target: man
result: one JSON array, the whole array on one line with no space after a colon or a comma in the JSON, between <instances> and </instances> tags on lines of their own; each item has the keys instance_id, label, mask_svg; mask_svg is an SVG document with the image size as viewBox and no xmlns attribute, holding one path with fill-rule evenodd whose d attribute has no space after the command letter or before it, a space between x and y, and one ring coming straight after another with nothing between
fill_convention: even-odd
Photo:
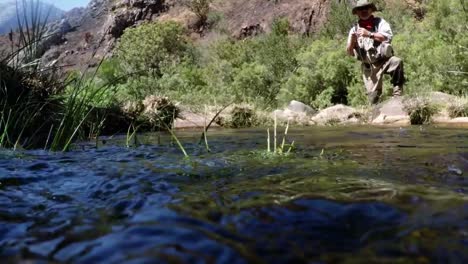
<instances>
[{"instance_id":1,"label":"man","mask_svg":"<svg viewBox=\"0 0 468 264\"><path fill-rule=\"evenodd\" d=\"M371 104L377 104L382 93L382 82L384 73L390 75L393 86L393 96L400 96L403 91L403 85L405 81L403 67L403 63L401 59L393 55L390 44L392 40L393 34L389 24L382 18L373 16L373 12L377 10L375 4L366 0L358 0L352 10L353 14L359 17L358 23L350 30L347 45L347 51L348 55L353 56L362 62L362 73L369 100Z\"/></svg>"}]
</instances>

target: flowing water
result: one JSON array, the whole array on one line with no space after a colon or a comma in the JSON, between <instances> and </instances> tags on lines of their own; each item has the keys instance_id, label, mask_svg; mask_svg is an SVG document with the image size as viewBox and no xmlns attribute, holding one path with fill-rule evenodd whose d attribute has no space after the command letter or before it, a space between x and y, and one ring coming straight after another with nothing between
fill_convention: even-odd
<instances>
[{"instance_id":1,"label":"flowing water","mask_svg":"<svg viewBox=\"0 0 468 264\"><path fill-rule=\"evenodd\" d=\"M79 144L76 150L66 153L54 153L43 151L0 151L0 258L2 263L32 261L27 263L323 263L468 263L468 133L465 129L425 127L397 128L354 127L331 127L327 128L291 128L286 141L295 141L296 149L288 156L266 155L266 130L233 130L211 131L208 137L211 153L195 143L201 134L192 131L177 132L191 158L186 159L168 137L155 134L139 135L140 146L127 148L122 138L108 139L97 148L91 143Z\"/></svg>"}]
</instances>

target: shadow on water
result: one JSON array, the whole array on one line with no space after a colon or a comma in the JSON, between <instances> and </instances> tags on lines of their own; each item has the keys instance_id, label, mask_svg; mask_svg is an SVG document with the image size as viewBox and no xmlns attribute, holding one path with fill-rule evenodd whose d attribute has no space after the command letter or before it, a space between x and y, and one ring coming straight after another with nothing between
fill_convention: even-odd
<instances>
[{"instance_id":1,"label":"shadow on water","mask_svg":"<svg viewBox=\"0 0 468 264\"><path fill-rule=\"evenodd\" d=\"M0 151L0 258L10 263L26 260L83 263L259 263L463 263L467 261L468 228L467 178L468 168L468 133L463 130L444 128L370 128L366 127L292 129L289 134L299 148L289 156L265 156L266 136L264 130L227 130L212 132L209 137L212 152L208 153L200 146L189 143L197 141L199 134L188 131L178 133L191 158L186 160L166 135L147 134L139 137L142 146L127 149L123 138L107 139L107 143L96 148L85 142L74 151L66 153L53 153L42 151L28 151L20 152Z\"/></svg>"}]
</instances>

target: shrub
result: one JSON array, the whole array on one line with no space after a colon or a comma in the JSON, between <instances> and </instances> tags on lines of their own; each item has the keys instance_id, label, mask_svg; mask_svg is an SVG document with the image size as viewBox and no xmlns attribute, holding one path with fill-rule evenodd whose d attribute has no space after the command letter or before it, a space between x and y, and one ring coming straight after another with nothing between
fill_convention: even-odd
<instances>
[{"instance_id":1,"label":"shrub","mask_svg":"<svg viewBox=\"0 0 468 264\"><path fill-rule=\"evenodd\" d=\"M156 77L160 77L162 73L161 69L167 65L171 65L176 64L182 61L184 57L189 56L190 45L184 34L184 30L182 26L175 22L170 21L166 22L148 23L134 28L127 28L123 34L117 47L116 54L121 64L127 72L133 73L137 72L143 75L150 75Z\"/></svg>"},{"instance_id":2,"label":"shrub","mask_svg":"<svg viewBox=\"0 0 468 264\"><path fill-rule=\"evenodd\" d=\"M234 106L230 112L228 117L224 117L218 116L215 121L219 125L224 127L237 128L242 128L251 127L257 124L258 118L256 113L251 107L247 106Z\"/></svg>"},{"instance_id":3,"label":"shrub","mask_svg":"<svg viewBox=\"0 0 468 264\"><path fill-rule=\"evenodd\" d=\"M319 33L322 37L331 38L337 37L340 38L347 37L349 31L353 24L357 21L355 15L352 14L351 9L351 5L346 1L332 1L329 11L327 23L322 28Z\"/></svg>"},{"instance_id":4,"label":"shrub","mask_svg":"<svg viewBox=\"0 0 468 264\"><path fill-rule=\"evenodd\" d=\"M237 128L247 127L251 127L254 123L255 115L254 111L250 108L246 107L241 107L237 106L232 109L231 114L231 118L230 127Z\"/></svg>"},{"instance_id":5,"label":"shrub","mask_svg":"<svg viewBox=\"0 0 468 264\"><path fill-rule=\"evenodd\" d=\"M57 121L62 102L52 97L58 92L62 90L61 83L57 82L56 76L46 71L41 72L37 71L31 71L7 66L4 62L0 61L0 147L12 147L21 146L27 148L44 147L50 127Z\"/></svg>"},{"instance_id":6,"label":"shrub","mask_svg":"<svg viewBox=\"0 0 468 264\"><path fill-rule=\"evenodd\" d=\"M430 85L432 89L458 95L464 95L468 89L468 62L466 58L468 55L468 32L466 28L468 13L461 5L463 1L453 0L447 1L432 1L427 5L428 12L424 20L416 23L405 23L405 28L394 38L394 45L398 53L405 61L405 70L409 80L408 86L408 92L418 94L421 88Z\"/></svg>"},{"instance_id":7,"label":"shrub","mask_svg":"<svg viewBox=\"0 0 468 264\"><path fill-rule=\"evenodd\" d=\"M416 96L416 97L404 100L404 109L410 117L410 121L412 125L416 125L429 124L433 115L438 114L439 110L437 106L430 103L429 99L423 96Z\"/></svg>"},{"instance_id":8,"label":"shrub","mask_svg":"<svg viewBox=\"0 0 468 264\"><path fill-rule=\"evenodd\" d=\"M210 5L212 1L213 0L185 0L185 4L189 7L191 11L195 13L198 19L197 26L199 29L207 24L208 17L210 10Z\"/></svg>"},{"instance_id":9,"label":"shrub","mask_svg":"<svg viewBox=\"0 0 468 264\"><path fill-rule=\"evenodd\" d=\"M347 104L348 100L347 92L347 88L350 84L355 83L359 73L355 72L353 58L346 56L343 45L341 41L331 40L323 38L313 42L310 46L297 55L297 59L299 66L295 72L285 81L281 88L280 97L280 101L284 103L294 99L316 107L320 107L326 105L340 103ZM330 102L323 102L327 97Z\"/></svg>"},{"instance_id":10,"label":"shrub","mask_svg":"<svg viewBox=\"0 0 468 264\"><path fill-rule=\"evenodd\" d=\"M452 118L463 117L468 117L468 98L462 98L464 99L460 99L453 101L455 102L450 103L447 109L448 112L450 117Z\"/></svg>"},{"instance_id":11,"label":"shrub","mask_svg":"<svg viewBox=\"0 0 468 264\"><path fill-rule=\"evenodd\" d=\"M167 97L163 96L158 96L152 95L147 97L143 101L144 110L141 117L148 120L154 130L166 130L171 129L174 121L180 114L180 109L171 101Z\"/></svg>"},{"instance_id":12,"label":"shrub","mask_svg":"<svg viewBox=\"0 0 468 264\"><path fill-rule=\"evenodd\" d=\"M232 88L235 95L236 101L239 103L243 102L260 104L267 105L275 99L276 95L273 91L270 90L272 78L271 72L267 68L267 67L258 63L246 63L240 68L234 76L232 84Z\"/></svg>"}]
</instances>

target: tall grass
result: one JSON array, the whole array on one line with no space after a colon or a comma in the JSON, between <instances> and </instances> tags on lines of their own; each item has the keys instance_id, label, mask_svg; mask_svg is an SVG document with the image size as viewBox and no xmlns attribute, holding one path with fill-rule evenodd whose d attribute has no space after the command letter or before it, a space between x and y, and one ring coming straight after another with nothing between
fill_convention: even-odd
<instances>
[{"instance_id":1,"label":"tall grass","mask_svg":"<svg viewBox=\"0 0 468 264\"><path fill-rule=\"evenodd\" d=\"M69 85L70 92L64 100L64 109L61 114L60 121L57 128L54 132L53 139L51 143L50 149L54 151L65 151L69 150L71 144L77 137L81 131L85 122L89 119L90 114L95 110L94 106L90 105L90 102L104 100L107 84L101 86L96 89L93 89L92 79L89 81L85 81L81 78L72 81ZM102 123L105 116L101 116L100 119L93 121L99 124Z\"/></svg>"},{"instance_id":2,"label":"tall grass","mask_svg":"<svg viewBox=\"0 0 468 264\"><path fill-rule=\"evenodd\" d=\"M66 78L62 76L56 76L53 70L40 68L39 61L41 54L41 41L46 38L47 22L50 11L44 16L39 0L23 0L16 2L19 40L19 47L0 59L0 147L13 147L36 148L42 146L49 148L53 151L69 151L72 142L79 136L83 136L83 126L94 109L90 102L103 99L107 85L103 85L97 88L93 86L94 74L90 81L85 81L83 76ZM102 120L106 116L102 116L93 122L97 123L90 126L97 128L102 127ZM66 91L65 96L58 93Z\"/></svg>"},{"instance_id":3,"label":"tall grass","mask_svg":"<svg viewBox=\"0 0 468 264\"><path fill-rule=\"evenodd\" d=\"M278 145L278 135L277 131L278 125L276 114L274 116L273 138L273 150L271 147L271 141L270 130L268 127L267 132L267 154L280 155L289 155L292 150L293 150L294 146L294 142L293 140L290 144L286 144L286 138L288 133L289 127L289 119L288 121L283 135L282 140L280 145Z\"/></svg>"}]
</instances>

